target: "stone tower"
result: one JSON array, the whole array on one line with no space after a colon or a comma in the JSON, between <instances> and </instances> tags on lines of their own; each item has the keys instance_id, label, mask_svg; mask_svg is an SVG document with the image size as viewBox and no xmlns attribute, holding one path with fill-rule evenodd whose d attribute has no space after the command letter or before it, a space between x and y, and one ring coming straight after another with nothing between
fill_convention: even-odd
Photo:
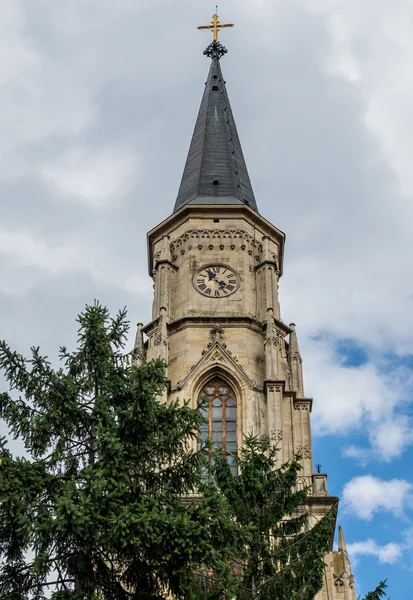
<instances>
[{"instance_id":1,"label":"stone tower","mask_svg":"<svg viewBox=\"0 0 413 600\"><path fill-rule=\"evenodd\" d=\"M226 50L215 40L204 52L212 61L173 213L148 233L149 272L154 281L152 321L144 327L139 324L136 342L139 359L159 357L167 362L169 387L165 394L165 400L190 398L195 406L201 396L208 395L207 423L200 435L221 443L234 475L233 455L241 445L244 433L267 436L278 446L282 460L286 461L299 451L303 457L303 469L298 486L310 486L307 508L317 521L339 500L327 493L327 474L314 473L310 421L312 401L304 392L302 362L295 324L287 325L281 320L278 287L283 271L285 234L259 214L219 62ZM317 600L355 600L354 582L341 529L338 551L327 554L324 589L317 595ZM148 337L143 345L143 334Z\"/></svg>"}]
</instances>

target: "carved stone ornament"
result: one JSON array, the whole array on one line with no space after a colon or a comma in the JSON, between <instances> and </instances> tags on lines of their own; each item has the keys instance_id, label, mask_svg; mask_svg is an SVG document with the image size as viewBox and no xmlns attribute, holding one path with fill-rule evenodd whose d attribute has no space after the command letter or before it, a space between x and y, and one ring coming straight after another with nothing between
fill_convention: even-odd
<instances>
[{"instance_id":1,"label":"carved stone ornament","mask_svg":"<svg viewBox=\"0 0 413 600\"><path fill-rule=\"evenodd\" d=\"M220 343L223 335L224 335L224 329L217 323L215 324L214 324L210 331L210 333L213 337L213 341L217 343Z\"/></svg>"},{"instance_id":2,"label":"carved stone ornament","mask_svg":"<svg viewBox=\"0 0 413 600\"><path fill-rule=\"evenodd\" d=\"M262 251L262 245L253 237L245 231L240 229L227 229L223 230L219 229L213 229L209 230L201 229L194 229L186 232L175 240L170 245L170 249L173 261L177 260L178 256L195 247L199 250L203 250L203 242L209 245L216 244L219 250L239 248L251 255L257 250L259 254L257 257L258 260Z\"/></svg>"},{"instance_id":3,"label":"carved stone ornament","mask_svg":"<svg viewBox=\"0 0 413 600\"><path fill-rule=\"evenodd\" d=\"M221 358L221 354L219 352L215 352L210 358L210 362L215 362L220 360Z\"/></svg>"},{"instance_id":4,"label":"carved stone ornament","mask_svg":"<svg viewBox=\"0 0 413 600\"><path fill-rule=\"evenodd\" d=\"M311 459L311 448L309 445L305 445L297 448L297 453L301 454L304 457L302 458Z\"/></svg>"},{"instance_id":5,"label":"carved stone ornament","mask_svg":"<svg viewBox=\"0 0 413 600\"><path fill-rule=\"evenodd\" d=\"M255 387L242 367L234 356L226 349L226 345L222 343L217 344L213 343L209 343L206 352L202 352L202 354L198 361L189 368L186 375L178 384L179 388L182 389L186 387L188 381L193 377L195 373L208 363L217 363L230 366L235 375L240 383L243 382L251 389Z\"/></svg>"},{"instance_id":6,"label":"carved stone ornament","mask_svg":"<svg viewBox=\"0 0 413 600\"><path fill-rule=\"evenodd\" d=\"M338 577L333 574L334 580L334 584L338 593L344 593L344 582L342 578L340 577Z\"/></svg>"},{"instance_id":7,"label":"carved stone ornament","mask_svg":"<svg viewBox=\"0 0 413 600\"><path fill-rule=\"evenodd\" d=\"M134 359L137 361L143 361L145 358L145 353L144 349L138 349L134 351Z\"/></svg>"},{"instance_id":8,"label":"carved stone ornament","mask_svg":"<svg viewBox=\"0 0 413 600\"><path fill-rule=\"evenodd\" d=\"M309 409L309 405L305 403L298 403L294 404L294 410L299 410L308 411Z\"/></svg>"},{"instance_id":9,"label":"carved stone ornament","mask_svg":"<svg viewBox=\"0 0 413 600\"><path fill-rule=\"evenodd\" d=\"M283 437L283 431L279 429L272 429L270 433L270 439L274 441L282 441Z\"/></svg>"},{"instance_id":10,"label":"carved stone ornament","mask_svg":"<svg viewBox=\"0 0 413 600\"><path fill-rule=\"evenodd\" d=\"M264 342L265 345L270 344L274 346L278 346L279 344L279 336L275 329L275 327L272 327L269 331L267 328L267 331Z\"/></svg>"}]
</instances>

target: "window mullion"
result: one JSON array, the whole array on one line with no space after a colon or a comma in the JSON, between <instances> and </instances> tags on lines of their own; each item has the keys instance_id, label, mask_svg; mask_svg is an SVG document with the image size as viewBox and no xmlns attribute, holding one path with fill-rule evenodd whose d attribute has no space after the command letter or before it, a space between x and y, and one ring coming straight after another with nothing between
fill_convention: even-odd
<instances>
[{"instance_id":1,"label":"window mullion","mask_svg":"<svg viewBox=\"0 0 413 600\"><path fill-rule=\"evenodd\" d=\"M223 453L225 456L227 452L226 449L226 399L222 396L221 395L222 409L221 417L222 419L222 443Z\"/></svg>"},{"instance_id":2,"label":"window mullion","mask_svg":"<svg viewBox=\"0 0 413 600\"><path fill-rule=\"evenodd\" d=\"M210 398L208 401L208 437L211 441L212 439L212 401Z\"/></svg>"}]
</instances>

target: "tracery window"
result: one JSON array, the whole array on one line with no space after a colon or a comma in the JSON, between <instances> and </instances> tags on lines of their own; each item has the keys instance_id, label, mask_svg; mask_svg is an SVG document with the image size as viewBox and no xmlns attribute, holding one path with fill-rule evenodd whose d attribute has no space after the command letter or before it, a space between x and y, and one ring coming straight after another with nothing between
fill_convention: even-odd
<instances>
[{"instance_id":1,"label":"tracery window","mask_svg":"<svg viewBox=\"0 0 413 600\"><path fill-rule=\"evenodd\" d=\"M199 434L199 440L202 441L209 438L217 445L221 446L232 473L237 476L237 469L235 457L237 452L236 435L236 429L237 425L236 418L236 404L235 395L230 386L219 377L215 377L202 388L200 398L207 398L208 402L204 407L204 415L207 422L201 426Z\"/></svg>"}]
</instances>

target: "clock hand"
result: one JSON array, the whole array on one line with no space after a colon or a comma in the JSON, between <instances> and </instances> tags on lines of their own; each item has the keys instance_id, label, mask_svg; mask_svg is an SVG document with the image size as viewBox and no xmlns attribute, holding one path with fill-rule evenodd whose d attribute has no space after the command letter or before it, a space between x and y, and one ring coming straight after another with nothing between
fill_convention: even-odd
<instances>
[{"instance_id":1,"label":"clock hand","mask_svg":"<svg viewBox=\"0 0 413 600\"><path fill-rule=\"evenodd\" d=\"M226 287L226 282L223 280L219 281L216 282L218 283L220 288L223 289Z\"/></svg>"},{"instance_id":2,"label":"clock hand","mask_svg":"<svg viewBox=\"0 0 413 600\"><path fill-rule=\"evenodd\" d=\"M216 279L216 274L209 270L207 270L209 281L212 279Z\"/></svg>"}]
</instances>

